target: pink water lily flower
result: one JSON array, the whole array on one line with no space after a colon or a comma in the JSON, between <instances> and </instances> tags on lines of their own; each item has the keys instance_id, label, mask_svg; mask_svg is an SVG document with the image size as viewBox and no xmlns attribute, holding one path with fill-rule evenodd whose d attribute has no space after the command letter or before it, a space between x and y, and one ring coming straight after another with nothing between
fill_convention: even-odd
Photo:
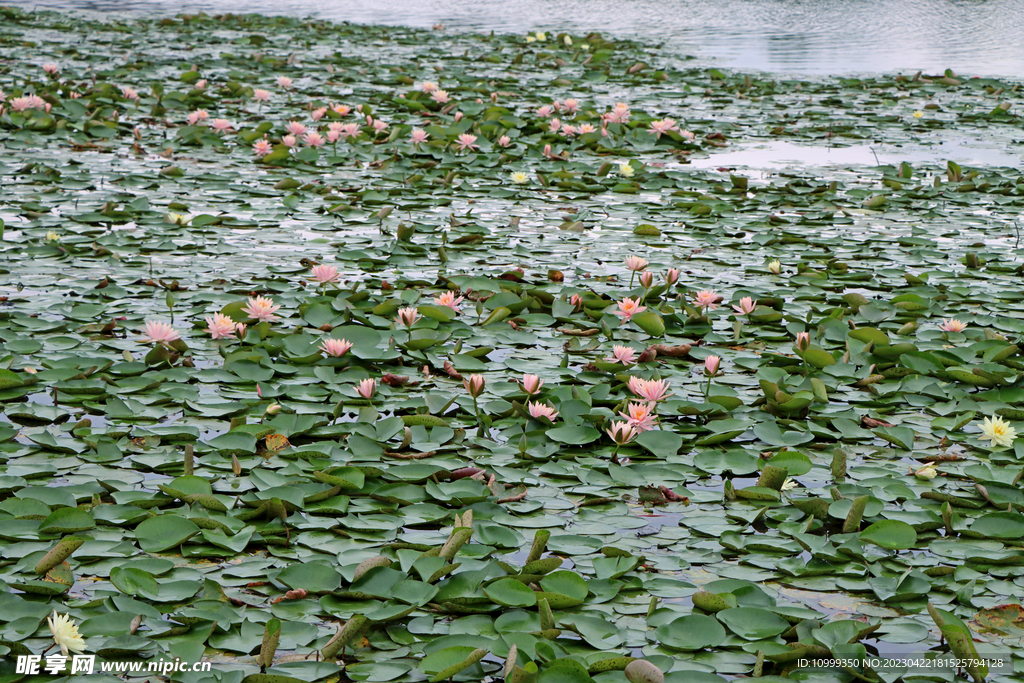
<instances>
[{"instance_id":1,"label":"pink water lily flower","mask_svg":"<svg viewBox=\"0 0 1024 683\"><path fill-rule=\"evenodd\" d=\"M606 118L609 123L624 123L628 122L631 116L631 112L630 108L625 102L617 102L610 113L604 115L602 118Z\"/></svg>"},{"instance_id":2,"label":"pink water lily flower","mask_svg":"<svg viewBox=\"0 0 1024 683\"><path fill-rule=\"evenodd\" d=\"M336 266L323 264L312 267L312 273L317 282L321 284L332 283L338 282L340 278L339 272Z\"/></svg>"},{"instance_id":3,"label":"pink water lily flower","mask_svg":"<svg viewBox=\"0 0 1024 683\"><path fill-rule=\"evenodd\" d=\"M581 135L596 132L597 128L593 125L589 123L583 123L578 126L577 129L578 134Z\"/></svg>"},{"instance_id":4,"label":"pink water lily flower","mask_svg":"<svg viewBox=\"0 0 1024 683\"><path fill-rule=\"evenodd\" d=\"M464 300L464 296L455 297L455 293L451 291L446 291L433 298L435 304L448 307L457 312L461 312L459 305Z\"/></svg>"},{"instance_id":5,"label":"pink water lily flower","mask_svg":"<svg viewBox=\"0 0 1024 683\"><path fill-rule=\"evenodd\" d=\"M345 339L337 339L331 338L323 341L319 347L327 356L336 357L342 356L350 350L353 344Z\"/></svg>"},{"instance_id":6,"label":"pink water lily flower","mask_svg":"<svg viewBox=\"0 0 1024 683\"><path fill-rule=\"evenodd\" d=\"M636 351L630 347L622 345L614 345L612 360L613 360L624 365L630 365L636 362Z\"/></svg>"},{"instance_id":7,"label":"pink water lily flower","mask_svg":"<svg viewBox=\"0 0 1024 683\"><path fill-rule=\"evenodd\" d=\"M618 303L619 310L614 312L614 314L621 317L624 322L631 320L633 316L645 311L648 307L640 305L640 298L632 299L627 297Z\"/></svg>"},{"instance_id":8,"label":"pink water lily flower","mask_svg":"<svg viewBox=\"0 0 1024 683\"><path fill-rule=\"evenodd\" d=\"M265 156L271 152L273 148L273 144L265 137L253 144L253 152L257 157L261 157Z\"/></svg>"},{"instance_id":9,"label":"pink water lily flower","mask_svg":"<svg viewBox=\"0 0 1024 683\"><path fill-rule=\"evenodd\" d=\"M939 329L948 332L961 332L969 326L965 323L955 318L953 319L943 319L942 323L938 325Z\"/></svg>"},{"instance_id":10,"label":"pink water lily flower","mask_svg":"<svg viewBox=\"0 0 1024 683\"><path fill-rule=\"evenodd\" d=\"M267 102L271 99L271 95L270 91L264 89L256 88L253 93L253 98L259 102Z\"/></svg>"},{"instance_id":11,"label":"pink water lily flower","mask_svg":"<svg viewBox=\"0 0 1024 683\"><path fill-rule=\"evenodd\" d=\"M208 85L208 79L201 79L194 84L194 88L198 90L205 90Z\"/></svg>"},{"instance_id":12,"label":"pink water lily flower","mask_svg":"<svg viewBox=\"0 0 1024 683\"><path fill-rule=\"evenodd\" d=\"M634 427L627 422L620 422L613 422L606 432L611 439L619 446L628 444L636 437L637 433Z\"/></svg>"},{"instance_id":13,"label":"pink water lily flower","mask_svg":"<svg viewBox=\"0 0 1024 683\"><path fill-rule=\"evenodd\" d=\"M742 297L739 305L733 305L734 310L738 313L745 315L748 315L754 311L756 306L757 301L749 297Z\"/></svg>"},{"instance_id":14,"label":"pink water lily flower","mask_svg":"<svg viewBox=\"0 0 1024 683\"><path fill-rule=\"evenodd\" d=\"M279 305L274 305L273 300L268 297L258 296L248 298L247 306L242 309L248 316L260 322L273 322L280 319L281 317L273 314L282 307Z\"/></svg>"},{"instance_id":15,"label":"pink water lily flower","mask_svg":"<svg viewBox=\"0 0 1024 683\"><path fill-rule=\"evenodd\" d=\"M562 108L567 112L572 113L576 113L579 109L580 105L579 101L573 98L568 98L561 103Z\"/></svg>"},{"instance_id":16,"label":"pink water lily flower","mask_svg":"<svg viewBox=\"0 0 1024 683\"><path fill-rule=\"evenodd\" d=\"M498 140L497 144L503 148L507 148L511 142L511 138L507 135L502 135Z\"/></svg>"},{"instance_id":17,"label":"pink water lily flower","mask_svg":"<svg viewBox=\"0 0 1024 683\"><path fill-rule=\"evenodd\" d=\"M339 130L329 129L326 136L328 142L333 144L340 138L341 134Z\"/></svg>"},{"instance_id":18,"label":"pink water lily flower","mask_svg":"<svg viewBox=\"0 0 1024 683\"><path fill-rule=\"evenodd\" d=\"M628 424L638 433L654 429L656 423L657 417L654 411L654 404L649 402L630 402L627 407L627 413L620 412L619 414L627 419Z\"/></svg>"},{"instance_id":19,"label":"pink water lily flower","mask_svg":"<svg viewBox=\"0 0 1024 683\"><path fill-rule=\"evenodd\" d=\"M648 132L655 135L656 139L660 139L660 136L671 131L678 131L678 125L672 118L666 118L659 121L655 121L651 122Z\"/></svg>"},{"instance_id":20,"label":"pink water lily flower","mask_svg":"<svg viewBox=\"0 0 1024 683\"><path fill-rule=\"evenodd\" d=\"M45 63L42 67L46 73L51 75L55 75L59 73L60 69L59 65L55 63Z\"/></svg>"},{"instance_id":21,"label":"pink water lily flower","mask_svg":"<svg viewBox=\"0 0 1024 683\"><path fill-rule=\"evenodd\" d=\"M479 145L473 144L477 141L477 136L467 133L463 133L458 136L456 145L460 151L473 150L477 150Z\"/></svg>"},{"instance_id":22,"label":"pink water lily flower","mask_svg":"<svg viewBox=\"0 0 1024 683\"><path fill-rule=\"evenodd\" d=\"M377 385L377 381L371 378L367 378L360 381L357 386L356 390L358 394L365 399L370 400L376 392Z\"/></svg>"},{"instance_id":23,"label":"pink water lily flower","mask_svg":"<svg viewBox=\"0 0 1024 683\"><path fill-rule=\"evenodd\" d=\"M296 121L291 121L286 124L285 129L291 134L297 137L305 133L308 129L308 127L300 122Z\"/></svg>"},{"instance_id":24,"label":"pink water lily flower","mask_svg":"<svg viewBox=\"0 0 1024 683\"><path fill-rule=\"evenodd\" d=\"M717 374L721 359L719 356L711 355L706 357L704 363L706 375L714 377Z\"/></svg>"},{"instance_id":25,"label":"pink water lily flower","mask_svg":"<svg viewBox=\"0 0 1024 683\"><path fill-rule=\"evenodd\" d=\"M35 94L11 99L9 103L12 109L19 112L31 109L44 109L48 104L40 97Z\"/></svg>"},{"instance_id":26,"label":"pink water lily flower","mask_svg":"<svg viewBox=\"0 0 1024 683\"><path fill-rule=\"evenodd\" d=\"M520 386L524 393L532 396L539 393L544 383L537 375L528 374L524 374Z\"/></svg>"},{"instance_id":27,"label":"pink water lily flower","mask_svg":"<svg viewBox=\"0 0 1024 683\"><path fill-rule=\"evenodd\" d=\"M228 120L221 118L217 118L210 121L210 127L214 130L220 133L224 132L232 128L232 124Z\"/></svg>"},{"instance_id":28,"label":"pink water lily flower","mask_svg":"<svg viewBox=\"0 0 1024 683\"><path fill-rule=\"evenodd\" d=\"M302 137L307 146L315 148L322 147L325 143L325 137L315 130L313 131L309 131Z\"/></svg>"},{"instance_id":29,"label":"pink water lily flower","mask_svg":"<svg viewBox=\"0 0 1024 683\"><path fill-rule=\"evenodd\" d=\"M714 310L717 308L718 294L710 290L702 290L697 293L694 302L698 308L703 308L706 310Z\"/></svg>"},{"instance_id":30,"label":"pink water lily flower","mask_svg":"<svg viewBox=\"0 0 1024 683\"><path fill-rule=\"evenodd\" d=\"M575 126L568 124L563 124L561 129L560 134L566 137L571 137L577 133L577 130Z\"/></svg>"},{"instance_id":31,"label":"pink water lily flower","mask_svg":"<svg viewBox=\"0 0 1024 683\"><path fill-rule=\"evenodd\" d=\"M630 377L628 384L629 389L638 397L650 401L657 402L663 400L672 394L668 393L669 383L665 380L647 380L637 377Z\"/></svg>"},{"instance_id":32,"label":"pink water lily flower","mask_svg":"<svg viewBox=\"0 0 1024 683\"><path fill-rule=\"evenodd\" d=\"M431 99L440 104L448 103L450 100L448 92L444 90L439 89L435 90L431 94Z\"/></svg>"},{"instance_id":33,"label":"pink water lily flower","mask_svg":"<svg viewBox=\"0 0 1024 683\"><path fill-rule=\"evenodd\" d=\"M282 144L289 148L294 147L298 141L295 135L287 134L282 139Z\"/></svg>"},{"instance_id":34,"label":"pink water lily flower","mask_svg":"<svg viewBox=\"0 0 1024 683\"><path fill-rule=\"evenodd\" d=\"M209 327L204 331L211 334L212 339L217 339L234 336L235 330L235 322L229 317L220 313L216 313L213 317L204 317Z\"/></svg>"},{"instance_id":35,"label":"pink water lily flower","mask_svg":"<svg viewBox=\"0 0 1024 683\"><path fill-rule=\"evenodd\" d=\"M548 105L544 105L539 108L537 112L540 117L546 118L552 114L554 110L553 106Z\"/></svg>"},{"instance_id":36,"label":"pink water lily flower","mask_svg":"<svg viewBox=\"0 0 1024 683\"><path fill-rule=\"evenodd\" d=\"M561 123L560 119L556 118L552 118L549 122L549 132L553 133L558 131L561 127Z\"/></svg>"},{"instance_id":37,"label":"pink water lily flower","mask_svg":"<svg viewBox=\"0 0 1024 683\"><path fill-rule=\"evenodd\" d=\"M347 116L351 111L351 107L347 105L343 104L331 104L331 109L336 113L341 116Z\"/></svg>"},{"instance_id":38,"label":"pink water lily flower","mask_svg":"<svg viewBox=\"0 0 1024 683\"><path fill-rule=\"evenodd\" d=\"M544 417L553 422L557 419L558 413L553 406L546 404L542 404L538 402L531 401L527 403L528 413L535 418L539 418Z\"/></svg>"},{"instance_id":39,"label":"pink water lily flower","mask_svg":"<svg viewBox=\"0 0 1024 683\"><path fill-rule=\"evenodd\" d=\"M648 261L644 258L632 255L626 257L625 262L627 269L635 272L644 270L648 265Z\"/></svg>"},{"instance_id":40,"label":"pink water lily flower","mask_svg":"<svg viewBox=\"0 0 1024 683\"><path fill-rule=\"evenodd\" d=\"M408 307L404 307L399 310L395 319L396 322L410 329L421 317L416 308Z\"/></svg>"},{"instance_id":41,"label":"pink water lily flower","mask_svg":"<svg viewBox=\"0 0 1024 683\"><path fill-rule=\"evenodd\" d=\"M323 118L324 115L326 115L327 109L326 107L315 108L311 113L311 117L314 122L316 122Z\"/></svg>"},{"instance_id":42,"label":"pink water lily flower","mask_svg":"<svg viewBox=\"0 0 1024 683\"><path fill-rule=\"evenodd\" d=\"M425 81L420 84L420 90L425 93L430 93L435 91L439 89L439 85L434 82Z\"/></svg>"},{"instance_id":43,"label":"pink water lily flower","mask_svg":"<svg viewBox=\"0 0 1024 683\"><path fill-rule=\"evenodd\" d=\"M190 113L186 120L189 125L194 125L209 118L209 113L202 109L199 109Z\"/></svg>"},{"instance_id":44,"label":"pink water lily flower","mask_svg":"<svg viewBox=\"0 0 1024 683\"><path fill-rule=\"evenodd\" d=\"M387 129L389 124L379 119L377 119L372 121L372 126L377 135Z\"/></svg>"},{"instance_id":45,"label":"pink water lily flower","mask_svg":"<svg viewBox=\"0 0 1024 683\"><path fill-rule=\"evenodd\" d=\"M145 324L145 335L141 341L144 343L148 343L152 342L165 345L173 341L180 339L180 334L169 323L150 321Z\"/></svg>"},{"instance_id":46,"label":"pink water lily flower","mask_svg":"<svg viewBox=\"0 0 1024 683\"><path fill-rule=\"evenodd\" d=\"M275 81L278 86L287 89L292 87L293 81L290 77L284 76L280 76Z\"/></svg>"},{"instance_id":47,"label":"pink water lily flower","mask_svg":"<svg viewBox=\"0 0 1024 683\"><path fill-rule=\"evenodd\" d=\"M342 138L350 138L354 139L359 137L362 134L357 123L350 123L344 125L341 131Z\"/></svg>"},{"instance_id":48,"label":"pink water lily flower","mask_svg":"<svg viewBox=\"0 0 1024 683\"><path fill-rule=\"evenodd\" d=\"M413 129L410 137L410 141L414 146L418 146L421 143L425 142L429 138L429 134L425 130L416 128L417 129Z\"/></svg>"},{"instance_id":49,"label":"pink water lily flower","mask_svg":"<svg viewBox=\"0 0 1024 683\"><path fill-rule=\"evenodd\" d=\"M130 100L135 101L139 100L140 97L136 91L130 86L121 86L121 92L123 97Z\"/></svg>"}]
</instances>

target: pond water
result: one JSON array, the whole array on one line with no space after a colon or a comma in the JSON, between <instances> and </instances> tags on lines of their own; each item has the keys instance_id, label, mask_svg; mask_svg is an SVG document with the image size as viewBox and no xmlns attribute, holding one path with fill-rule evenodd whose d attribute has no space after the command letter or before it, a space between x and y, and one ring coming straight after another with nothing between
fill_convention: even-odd
<instances>
[{"instance_id":1,"label":"pond water","mask_svg":"<svg viewBox=\"0 0 1024 683\"><path fill-rule=\"evenodd\" d=\"M257 12L267 14L310 15L336 21L427 27L440 22L453 31L524 32L534 30L602 31L619 37L638 37L664 44L668 49L723 67L791 74L841 74L923 70L928 73L951 69L960 75L1019 76L1024 72L1024 2L1018 0L920 0L910 3L893 0L513 0L500 3L472 3L442 0L201 0L7 0L7 4L28 8L71 9L106 13L171 14L181 12Z\"/></svg>"}]
</instances>

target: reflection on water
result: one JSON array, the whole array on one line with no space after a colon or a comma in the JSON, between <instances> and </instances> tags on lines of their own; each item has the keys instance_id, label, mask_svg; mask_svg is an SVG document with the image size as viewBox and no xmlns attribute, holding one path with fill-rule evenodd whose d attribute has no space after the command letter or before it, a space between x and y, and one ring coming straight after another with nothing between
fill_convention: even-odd
<instances>
[{"instance_id":1,"label":"reflection on water","mask_svg":"<svg viewBox=\"0 0 1024 683\"><path fill-rule=\"evenodd\" d=\"M130 11L148 14L250 12L320 17L338 21L426 27L443 22L449 30L517 32L540 29L582 32L597 30L617 36L638 36L728 68L799 74L856 73L924 70L927 74L950 68L961 75L1019 76L1024 73L1024 3L1020 0L721 0L506 0L502 2L479 3L451 0L4 0L4 4L51 9L70 8L108 13Z\"/></svg>"},{"instance_id":2,"label":"reflection on water","mask_svg":"<svg viewBox=\"0 0 1024 683\"><path fill-rule=\"evenodd\" d=\"M959 141L948 140L934 146L909 145L872 145L860 144L842 147L818 145L800 145L785 141L772 141L739 146L735 149L712 154L706 158L691 159L689 168L713 169L722 168L781 169L799 167L837 167L898 165L902 162L935 164L942 166L949 160L968 166L1019 167L1024 159L1020 154L1014 154L979 141L966 139Z\"/></svg>"}]
</instances>

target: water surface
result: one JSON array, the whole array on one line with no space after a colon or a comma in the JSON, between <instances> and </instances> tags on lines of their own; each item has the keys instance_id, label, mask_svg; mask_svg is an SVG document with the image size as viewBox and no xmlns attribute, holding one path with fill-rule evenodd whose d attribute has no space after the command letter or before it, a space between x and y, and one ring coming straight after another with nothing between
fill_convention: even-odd
<instances>
[{"instance_id":1,"label":"water surface","mask_svg":"<svg viewBox=\"0 0 1024 683\"><path fill-rule=\"evenodd\" d=\"M6 4L28 8L71 9L108 13L171 14L182 12L252 12L320 17L337 21L427 27L442 22L448 30L514 32L537 30L601 31L616 36L641 37L722 67L790 74L841 74L954 70L957 74L1014 77L1024 76L1024 0L703 0L508 0L501 2L467 2L457 0L103 0L6 0Z\"/></svg>"}]
</instances>

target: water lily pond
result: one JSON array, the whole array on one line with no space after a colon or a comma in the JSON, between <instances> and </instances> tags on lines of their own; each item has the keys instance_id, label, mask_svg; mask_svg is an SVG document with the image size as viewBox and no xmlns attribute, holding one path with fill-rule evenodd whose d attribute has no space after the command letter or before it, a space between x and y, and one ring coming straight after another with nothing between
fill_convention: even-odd
<instances>
[{"instance_id":1,"label":"water lily pond","mask_svg":"<svg viewBox=\"0 0 1024 683\"><path fill-rule=\"evenodd\" d=\"M1024 439L1022 259L1018 221L1024 201L1020 83L942 73L792 80L688 66L686 57L600 34L476 35L239 15L109 20L0 9L0 679L113 681L107 662L209 662L210 670L135 677L228 683L482 681L517 683L711 683L754 676L768 682L1024 681ZM92 675L53 659L62 653L97 656ZM44 654L37 676L14 663Z\"/></svg>"}]
</instances>

